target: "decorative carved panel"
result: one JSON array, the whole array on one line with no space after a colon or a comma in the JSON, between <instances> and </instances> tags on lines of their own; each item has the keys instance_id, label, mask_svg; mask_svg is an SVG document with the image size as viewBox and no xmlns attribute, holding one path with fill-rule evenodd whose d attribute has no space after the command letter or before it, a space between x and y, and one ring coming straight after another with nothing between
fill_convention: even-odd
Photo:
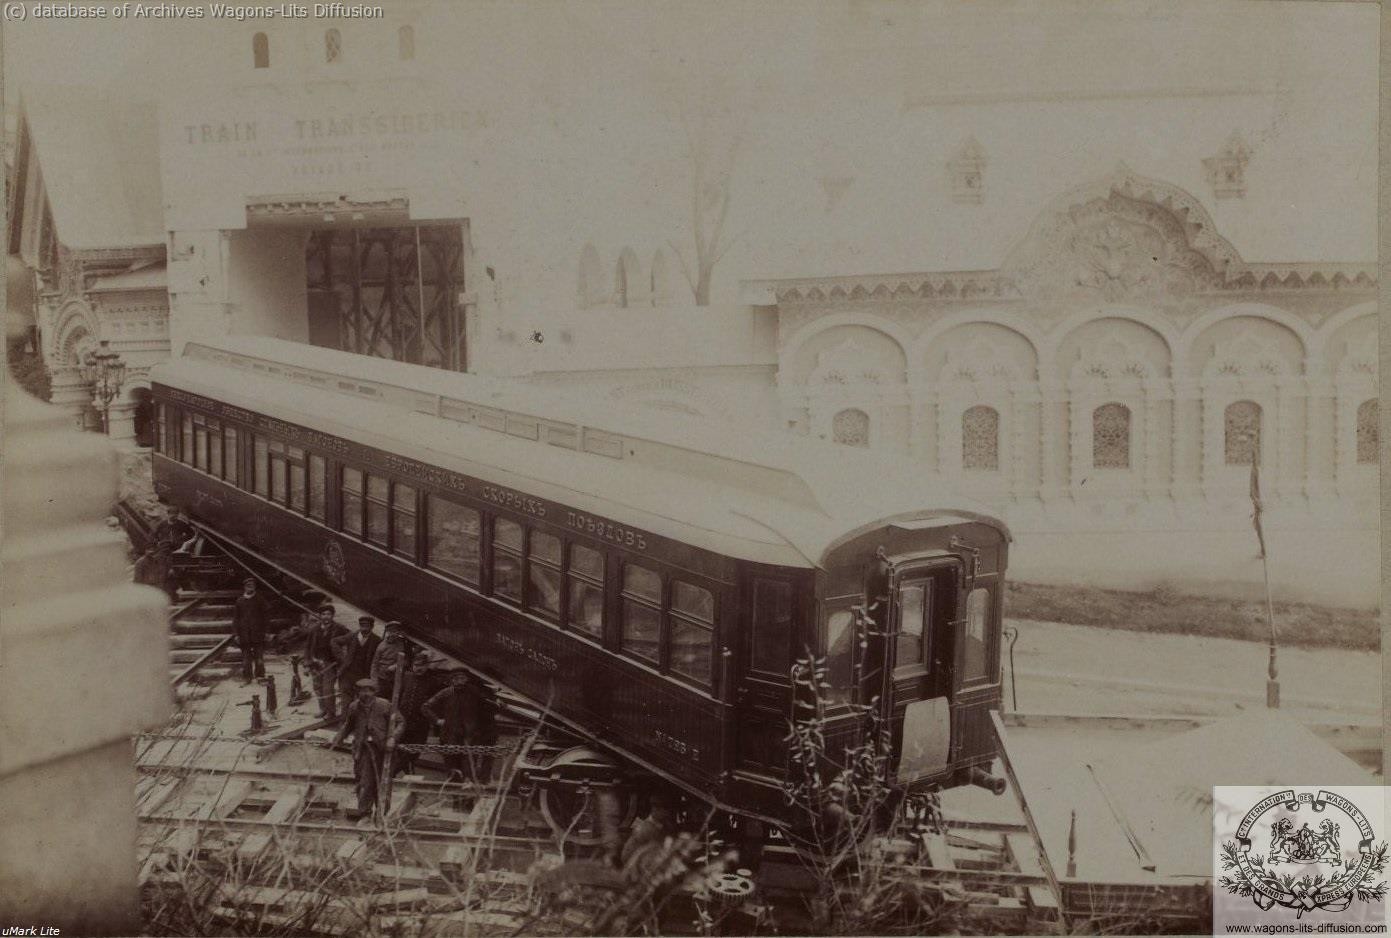
<instances>
[{"instance_id":1,"label":"decorative carved panel","mask_svg":"<svg viewBox=\"0 0 1391 938\"><path fill-rule=\"evenodd\" d=\"M1120 403L1108 403L1095 409L1092 414L1093 434L1093 468L1129 469L1131 464L1131 414L1129 409Z\"/></svg>"},{"instance_id":2,"label":"decorative carved panel","mask_svg":"<svg viewBox=\"0 0 1391 938\"><path fill-rule=\"evenodd\" d=\"M1244 399L1228 405L1224 412L1224 455L1226 466L1251 466L1256 453L1260 452L1261 436L1262 408L1258 403Z\"/></svg>"},{"instance_id":3,"label":"decorative carved panel","mask_svg":"<svg viewBox=\"0 0 1391 938\"><path fill-rule=\"evenodd\" d=\"M832 437L834 442L853 446L868 447L869 443L870 417L865 412L857 409L846 409L835 414L832 420Z\"/></svg>"},{"instance_id":4,"label":"decorative carved panel","mask_svg":"<svg viewBox=\"0 0 1391 938\"><path fill-rule=\"evenodd\" d=\"M1025 293L1044 298L1075 296L1112 302L1187 295L1219 285L1222 279L1211 261L1191 245L1184 224L1167 208L1113 191L1105 198L1096 198L1054 215L1034 232L1032 242L1018 258L1014 274Z\"/></svg>"},{"instance_id":5,"label":"decorative carved panel","mask_svg":"<svg viewBox=\"0 0 1391 938\"><path fill-rule=\"evenodd\" d=\"M969 407L962 415L962 468L970 470L999 470L999 438L1000 416L994 408L982 405Z\"/></svg>"},{"instance_id":6,"label":"decorative carved panel","mask_svg":"<svg viewBox=\"0 0 1391 938\"><path fill-rule=\"evenodd\" d=\"M816 365L808 377L808 384L835 385L878 384L882 382L882 372L872 360L870 354L853 339L846 339L837 345L818 354Z\"/></svg>"}]
</instances>

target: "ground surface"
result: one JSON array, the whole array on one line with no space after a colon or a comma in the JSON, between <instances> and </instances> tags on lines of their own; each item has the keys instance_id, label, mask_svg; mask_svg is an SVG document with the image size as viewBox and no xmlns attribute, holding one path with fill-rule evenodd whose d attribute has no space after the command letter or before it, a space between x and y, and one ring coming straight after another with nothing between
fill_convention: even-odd
<instances>
[{"instance_id":1,"label":"ground surface","mask_svg":"<svg viewBox=\"0 0 1391 938\"><path fill-rule=\"evenodd\" d=\"M1010 621L1020 632L1014 651L1019 710L1053 712L1177 714L1225 714L1264 706L1267 648L1263 643L1186 635L1162 634L1030 621ZM1282 645L1276 651L1284 709L1324 719L1380 719L1382 696L1380 653L1368 650L1293 648ZM1003 651L1006 677L1005 700L1009 704L1009 662L1007 645Z\"/></svg>"}]
</instances>

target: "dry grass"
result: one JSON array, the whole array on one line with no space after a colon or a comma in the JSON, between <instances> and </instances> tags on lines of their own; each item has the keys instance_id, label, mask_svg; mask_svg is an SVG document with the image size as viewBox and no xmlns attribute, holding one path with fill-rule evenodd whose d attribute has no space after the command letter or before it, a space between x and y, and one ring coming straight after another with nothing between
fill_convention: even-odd
<instances>
[{"instance_id":1,"label":"dry grass","mask_svg":"<svg viewBox=\"0 0 1391 938\"><path fill-rule=\"evenodd\" d=\"M1165 587L1143 592L1009 582L1005 596L1005 615L1009 618L1104 627L1123 630L1206 636L1264 642L1268 631L1264 602L1185 595ZM1347 609L1301 603L1276 602L1273 606L1282 644L1309 647L1331 647L1358 650L1380 650L1379 612Z\"/></svg>"}]
</instances>

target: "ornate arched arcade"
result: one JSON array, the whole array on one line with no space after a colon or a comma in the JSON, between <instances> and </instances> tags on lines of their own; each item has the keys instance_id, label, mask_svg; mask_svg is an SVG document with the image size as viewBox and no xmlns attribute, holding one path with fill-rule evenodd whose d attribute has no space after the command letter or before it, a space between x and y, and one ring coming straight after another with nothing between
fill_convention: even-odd
<instances>
[{"instance_id":1,"label":"ornate arched arcade","mask_svg":"<svg viewBox=\"0 0 1391 938\"><path fill-rule=\"evenodd\" d=\"M1120 169L1049 203L997 271L767 281L780 311L778 394L788 426L810 435L841 440L854 412L854 442L896 453L988 500L1024 508L1083 507L1089 516L1134 518L1138 511L1210 511L1215 505L1247 510L1251 461L1260 462L1263 495L1273 508L1361 504L1376 498L1376 315L1372 264L1264 264L1245 261L1215 227L1200 203L1185 191Z\"/></svg>"}]
</instances>

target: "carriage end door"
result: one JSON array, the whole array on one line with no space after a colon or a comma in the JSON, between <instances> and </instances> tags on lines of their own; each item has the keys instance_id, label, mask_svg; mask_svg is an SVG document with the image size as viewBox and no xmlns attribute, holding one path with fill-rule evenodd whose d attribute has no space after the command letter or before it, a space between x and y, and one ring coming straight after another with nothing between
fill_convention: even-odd
<instances>
[{"instance_id":1,"label":"carriage end door","mask_svg":"<svg viewBox=\"0 0 1391 938\"><path fill-rule=\"evenodd\" d=\"M893 602L891 609L893 711L894 735L900 753L899 778L906 779L932 773L948 766L952 749L950 696L955 658L955 626L960 564L952 560L898 567L891 578Z\"/></svg>"}]
</instances>

